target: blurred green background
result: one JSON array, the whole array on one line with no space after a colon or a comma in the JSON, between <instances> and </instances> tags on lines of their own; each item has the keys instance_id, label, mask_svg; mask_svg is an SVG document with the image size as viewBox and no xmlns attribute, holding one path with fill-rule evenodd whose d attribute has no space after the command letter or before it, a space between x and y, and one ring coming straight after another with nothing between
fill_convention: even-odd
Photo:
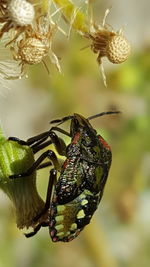
<instances>
[{"instance_id":1,"label":"blurred green background","mask_svg":"<svg viewBox=\"0 0 150 267\"><path fill-rule=\"evenodd\" d=\"M101 22L106 8L113 6L107 21L116 31L124 26L126 37L132 42L132 54L129 60L121 65L115 66L104 59L104 64L107 78L108 88L104 88L99 68L96 62L96 56L88 49L80 50L87 44L87 40L83 40L78 34L72 31L69 43L62 35L58 34L52 48L61 59L60 62L63 72L62 76L57 72L54 66L50 65L50 77L41 64L36 66L29 67L28 77L17 81L1 81L0 96L0 114L1 123L7 136L16 136L25 139L49 129L50 120L78 112L86 117L104 111L115 109L122 111L121 115L102 117L92 121L92 125L108 142L112 148L113 158L112 165L102 201L91 222L80 235L77 239L69 243L52 243L47 228L43 229L34 237L27 240L16 227L14 213L9 199L0 191L0 267L27 267L34 266L39 267L43 266L66 267L146 267L150 266L150 181L150 68L150 19L149 15L150 5L149 0L144 0L140 2L134 1L107 1L93 0L94 15L97 22ZM37 181L39 193L45 200L49 169L39 171ZM68 27L63 22L66 32ZM66 130L68 125L63 126Z\"/></svg>"}]
</instances>

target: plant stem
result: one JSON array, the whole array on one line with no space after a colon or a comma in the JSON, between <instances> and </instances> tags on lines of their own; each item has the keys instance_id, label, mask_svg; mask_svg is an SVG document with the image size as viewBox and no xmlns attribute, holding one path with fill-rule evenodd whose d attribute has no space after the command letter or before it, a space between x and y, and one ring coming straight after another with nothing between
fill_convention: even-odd
<instances>
[{"instance_id":1,"label":"plant stem","mask_svg":"<svg viewBox=\"0 0 150 267\"><path fill-rule=\"evenodd\" d=\"M21 178L15 179L10 179L9 176L15 174L24 172L30 168L34 162L34 154L29 146L21 145L16 142L9 140L7 140L3 134L2 128L0 126L0 189L2 189L12 202L16 213L16 218L17 228L21 228L33 226L35 223L33 219L38 215L45 206L44 202L39 195L36 186L36 171L29 176Z\"/></svg>"}]
</instances>

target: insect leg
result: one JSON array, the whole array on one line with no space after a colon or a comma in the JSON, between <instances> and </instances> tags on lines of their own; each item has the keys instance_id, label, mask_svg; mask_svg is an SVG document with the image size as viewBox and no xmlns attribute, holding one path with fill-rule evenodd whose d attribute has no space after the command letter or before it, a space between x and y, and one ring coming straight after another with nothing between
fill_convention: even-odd
<instances>
[{"instance_id":1,"label":"insect leg","mask_svg":"<svg viewBox=\"0 0 150 267\"><path fill-rule=\"evenodd\" d=\"M31 147L33 151L33 153L36 153L47 146L53 143L55 144L54 138L58 140L58 137L53 137L53 134L51 134L53 131L54 130L64 134L70 137L70 134L64 130L60 128L56 127L51 127L53 128L49 131L44 132L36 136L30 138L26 141L20 139L16 137L9 137L8 140L11 140L16 142L22 145L27 145ZM53 141L50 140L44 143L44 141L49 137L53 138ZM57 141L57 143L64 143L61 138L61 141ZM58 148L58 151L62 150ZM64 147L64 144L63 145Z\"/></svg>"},{"instance_id":2,"label":"insect leg","mask_svg":"<svg viewBox=\"0 0 150 267\"><path fill-rule=\"evenodd\" d=\"M51 160L53 164L56 169L59 169L60 167L60 165L57 158L55 154L52 150L48 150L42 154L33 164L26 172L20 174L16 174L9 176L10 179L21 178L26 176L30 176L38 167L41 163L41 162L47 158Z\"/></svg>"},{"instance_id":3,"label":"insect leg","mask_svg":"<svg viewBox=\"0 0 150 267\"><path fill-rule=\"evenodd\" d=\"M48 137L49 131L43 133L28 139L27 141L22 140L16 137L9 137L8 140L14 141L18 143L18 144L31 146L31 144L32 146L35 142L37 146L38 145L45 141Z\"/></svg>"},{"instance_id":4,"label":"insect leg","mask_svg":"<svg viewBox=\"0 0 150 267\"><path fill-rule=\"evenodd\" d=\"M8 141L12 141L16 142L21 145L27 145L27 142L16 137L10 137L9 136Z\"/></svg>"},{"instance_id":5,"label":"insect leg","mask_svg":"<svg viewBox=\"0 0 150 267\"><path fill-rule=\"evenodd\" d=\"M66 153L66 146L63 140L57 136L54 132L55 131L59 132L65 135L70 137L70 133L56 126L54 127L53 127L48 131L44 132L40 134L30 138L26 141L20 139L16 137L9 137L8 141L9 140L11 140L16 142L20 144L21 145L25 145L30 146L33 151L34 154L51 144L53 143L55 145L56 149L60 155L65 155ZM65 121L72 118L72 116L67 116L69 117L64 117L62 120L62 124L64 119L64 121ZM49 136L51 139L50 141L44 142Z\"/></svg>"},{"instance_id":6,"label":"insect leg","mask_svg":"<svg viewBox=\"0 0 150 267\"><path fill-rule=\"evenodd\" d=\"M9 137L8 140L11 140L17 142L18 144L23 145L30 146L33 151L34 154L46 147L52 144L52 143L55 145L56 149L60 155L65 155L66 146L64 142L61 138L57 137L57 135L51 130L46 132L45 132L39 135L35 136L31 138L26 141L20 139L16 137ZM68 136L70 136L70 134L62 129L60 129L57 127L55 127L51 128L62 133ZM50 141L44 142L49 136L51 139Z\"/></svg>"},{"instance_id":7,"label":"insect leg","mask_svg":"<svg viewBox=\"0 0 150 267\"><path fill-rule=\"evenodd\" d=\"M37 167L36 171L37 170L39 170L53 165L52 164L51 162L46 162L41 164Z\"/></svg>"},{"instance_id":8,"label":"insect leg","mask_svg":"<svg viewBox=\"0 0 150 267\"><path fill-rule=\"evenodd\" d=\"M50 208L50 204L52 192L53 186L56 183L57 179L57 170L53 169L50 170L49 181L47 191L45 205L44 209L34 218L34 221L37 221L42 215L46 213L46 211Z\"/></svg>"},{"instance_id":9,"label":"insect leg","mask_svg":"<svg viewBox=\"0 0 150 267\"><path fill-rule=\"evenodd\" d=\"M47 132L44 132L35 136L28 139L27 140L27 144L30 146L39 141L40 143L40 140L42 144L44 138L45 141L48 137L49 133L49 131L45 131Z\"/></svg>"},{"instance_id":10,"label":"insect leg","mask_svg":"<svg viewBox=\"0 0 150 267\"><path fill-rule=\"evenodd\" d=\"M33 137L29 138L27 141L27 145L29 145L29 146L35 143L38 144L35 142L41 141L42 144L43 141L42 141L45 137L47 139L49 135L50 132L54 130L55 131L57 131L61 133L70 137L70 133L69 133L66 131L56 126L53 127L48 131L42 133Z\"/></svg>"},{"instance_id":11,"label":"insect leg","mask_svg":"<svg viewBox=\"0 0 150 267\"><path fill-rule=\"evenodd\" d=\"M37 153L37 152L51 144L55 144L54 145L56 149L59 154L65 156L66 154L66 145L64 141L59 137L58 137L54 131L55 129L56 131L61 130L58 132L60 132L68 136L70 136L70 134L63 130L58 128L53 127L52 130L49 131L49 135L48 135L50 138L50 140L46 142L42 143L42 140L41 140L35 144L31 146L31 147L33 151L33 153ZM47 137L45 138L46 140L47 138ZM42 139L44 140L44 138Z\"/></svg>"},{"instance_id":12,"label":"insect leg","mask_svg":"<svg viewBox=\"0 0 150 267\"><path fill-rule=\"evenodd\" d=\"M46 162L41 164L37 167L38 168L35 170L39 170L53 165L52 164L51 162ZM63 165L64 161L65 160L59 159L59 162L61 166Z\"/></svg>"},{"instance_id":13,"label":"insect leg","mask_svg":"<svg viewBox=\"0 0 150 267\"><path fill-rule=\"evenodd\" d=\"M51 128L51 131L56 131L61 133L67 136L71 137L71 134L64 130L56 126L55 126Z\"/></svg>"},{"instance_id":14,"label":"insect leg","mask_svg":"<svg viewBox=\"0 0 150 267\"><path fill-rule=\"evenodd\" d=\"M56 183L57 179L57 170L53 169L49 171L51 172L50 173L48 186L46 198L45 207L46 211L50 206L50 203L52 191L53 185Z\"/></svg>"},{"instance_id":15,"label":"insect leg","mask_svg":"<svg viewBox=\"0 0 150 267\"><path fill-rule=\"evenodd\" d=\"M38 152L44 148L52 144L52 141L51 140L44 142L47 138L48 137L44 138L35 144L31 146L31 148L34 154Z\"/></svg>"},{"instance_id":16,"label":"insect leg","mask_svg":"<svg viewBox=\"0 0 150 267\"><path fill-rule=\"evenodd\" d=\"M44 137L43 140L41 140L35 144L31 146L31 147L33 151L33 153L36 153L46 147L52 144L54 144L54 145L56 149L59 154L65 156L66 154L66 146L65 142L61 138L57 136L55 132L51 131L49 131L49 134L50 140L46 142L42 142L44 141ZM46 140L47 138L47 137L45 138Z\"/></svg>"},{"instance_id":17,"label":"insect leg","mask_svg":"<svg viewBox=\"0 0 150 267\"><path fill-rule=\"evenodd\" d=\"M59 154L60 155L65 156L66 154L66 145L64 141L59 137L58 137L54 131L50 131L49 134L50 138L56 149Z\"/></svg>"},{"instance_id":18,"label":"insect leg","mask_svg":"<svg viewBox=\"0 0 150 267\"><path fill-rule=\"evenodd\" d=\"M31 147L33 149L34 153L35 153L47 146L51 144L51 141L48 141L48 143L43 143L51 134L51 132L56 131L60 132L61 133L70 137L70 133L69 133L66 131L56 126L54 127L53 127L48 131L42 133L38 135L32 137L28 139L27 140L27 141L22 140L16 137L9 137L8 140L11 140L16 142L22 145L27 145ZM64 121L68 120L66 119L70 119L73 117L71 116L67 116L69 117L65 117L61 120L65 119ZM41 147L38 145L42 144ZM63 121L62 122L63 124Z\"/></svg>"}]
</instances>

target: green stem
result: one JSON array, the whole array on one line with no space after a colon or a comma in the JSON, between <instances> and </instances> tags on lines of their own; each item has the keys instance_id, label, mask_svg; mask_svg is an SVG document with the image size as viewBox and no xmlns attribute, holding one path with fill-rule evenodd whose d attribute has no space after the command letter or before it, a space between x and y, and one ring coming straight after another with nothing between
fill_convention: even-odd
<instances>
[{"instance_id":1,"label":"green stem","mask_svg":"<svg viewBox=\"0 0 150 267\"><path fill-rule=\"evenodd\" d=\"M45 205L38 193L36 185L36 171L29 176L16 179L10 179L9 176L14 174L26 172L33 164L35 160L34 155L30 147L21 145L14 141L8 140L4 137L2 129L0 127L0 189L2 189L12 202L16 212L16 218L17 228L21 228L33 226L35 225L34 219L41 211Z\"/></svg>"}]
</instances>

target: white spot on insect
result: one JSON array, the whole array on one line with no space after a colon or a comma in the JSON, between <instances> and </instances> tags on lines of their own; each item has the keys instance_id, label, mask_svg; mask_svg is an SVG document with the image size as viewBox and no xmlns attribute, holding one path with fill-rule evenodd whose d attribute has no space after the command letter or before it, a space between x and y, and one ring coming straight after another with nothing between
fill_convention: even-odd
<instances>
[{"instance_id":1,"label":"white spot on insect","mask_svg":"<svg viewBox=\"0 0 150 267\"><path fill-rule=\"evenodd\" d=\"M88 200L84 199L83 199L81 203L82 206L86 205L88 202Z\"/></svg>"},{"instance_id":2,"label":"white spot on insect","mask_svg":"<svg viewBox=\"0 0 150 267\"><path fill-rule=\"evenodd\" d=\"M85 199L86 197L84 193L83 192L80 196L79 195L80 199Z\"/></svg>"},{"instance_id":3,"label":"white spot on insect","mask_svg":"<svg viewBox=\"0 0 150 267\"><path fill-rule=\"evenodd\" d=\"M85 217L85 214L83 209L79 211L77 215L77 219L81 219Z\"/></svg>"},{"instance_id":4,"label":"white spot on insect","mask_svg":"<svg viewBox=\"0 0 150 267\"><path fill-rule=\"evenodd\" d=\"M89 190L85 189L84 191L85 192L81 194L80 197L81 201L83 199L86 199L86 196L89 195L93 195Z\"/></svg>"},{"instance_id":5,"label":"white spot on insect","mask_svg":"<svg viewBox=\"0 0 150 267\"><path fill-rule=\"evenodd\" d=\"M62 224L58 224L60 225L55 226L55 229L58 231L62 230L64 227Z\"/></svg>"},{"instance_id":6,"label":"white spot on insect","mask_svg":"<svg viewBox=\"0 0 150 267\"><path fill-rule=\"evenodd\" d=\"M58 215L60 216L56 216L55 219L57 223L59 223L63 221L64 217L63 215Z\"/></svg>"},{"instance_id":7,"label":"white spot on insect","mask_svg":"<svg viewBox=\"0 0 150 267\"><path fill-rule=\"evenodd\" d=\"M77 229L77 224L75 223L73 223L70 228L71 231L72 229L72 231Z\"/></svg>"},{"instance_id":8,"label":"white spot on insect","mask_svg":"<svg viewBox=\"0 0 150 267\"><path fill-rule=\"evenodd\" d=\"M86 195L90 195L93 196L93 195L89 190L85 189L84 191Z\"/></svg>"},{"instance_id":9,"label":"white spot on insect","mask_svg":"<svg viewBox=\"0 0 150 267\"><path fill-rule=\"evenodd\" d=\"M60 232L56 234L56 236L61 237L64 235L64 232Z\"/></svg>"},{"instance_id":10,"label":"white spot on insect","mask_svg":"<svg viewBox=\"0 0 150 267\"><path fill-rule=\"evenodd\" d=\"M65 210L65 206L63 205L58 205L57 208L57 212L58 214L61 213Z\"/></svg>"},{"instance_id":11,"label":"white spot on insect","mask_svg":"<svg viewBox=\"0 0 150 267\"><path fill-rule=\"evenodd\" d=\"M67 231L66 235L68 235L66 236L70 235L70 231Z\"/></svg>"},{"instance_id":12,"label":"white spot on insect","mask_svg":"<svg viewBox=\"0 0 150 267\"><path fill-rule=\"evenodd\" d=\"M11 19L13 23L15 23L20 26L25 26L31 24L32 24L33 20L34 20L35 14L34 8L32 4L24 0L11 0L9 4L8 5L8 12Z\"/></svg>"}]
</instances>

